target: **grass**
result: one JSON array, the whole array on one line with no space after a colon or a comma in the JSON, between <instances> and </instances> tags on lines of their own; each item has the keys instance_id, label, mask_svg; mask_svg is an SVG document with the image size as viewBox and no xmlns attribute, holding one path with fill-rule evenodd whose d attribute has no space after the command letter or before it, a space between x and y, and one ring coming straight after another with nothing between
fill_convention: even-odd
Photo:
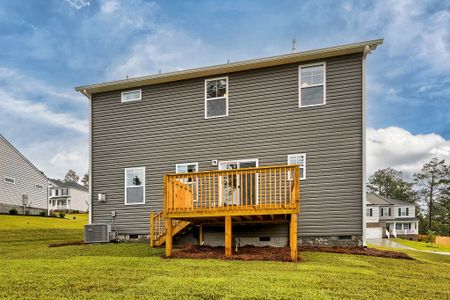
<instances>
[{"instance_id":1,"label":"grass","mask_svg":"<svg viewBox=\"0 0 450 300\"><path fill-rule=\"evenodd\" d=\"M49 248L48 243L83 239L82 225L86 222L85 216L77 216L77 220L0 215L0 298L16 299L21 298L39 299L58 298L83 299L184 298L215 299L227 298L232 299L284 299L288 298L313 299L401 299L410 298L433 299L448 299L450 295L450 261L443 255L414 251L416 261L326 253L301 253L303 261L298 263L247 261L168 259L161 258L164 249L151 249L146 244L128 243L76 246Z\"/></svg>"},{"instance_id":2,"label":"grass","mask_svg":"<svg viewBox=\"0 0 450 300\"><path fill-rule=\"evenodd\" d=\"M447 246L435 244L431 244L423 242L419 242L407 240L406 239L396 238L397 239L392 239L396 242L405 246L407 246L418 250L422 250L438 252L450 252L450 246Z\"/></svg>"}]
</instances>

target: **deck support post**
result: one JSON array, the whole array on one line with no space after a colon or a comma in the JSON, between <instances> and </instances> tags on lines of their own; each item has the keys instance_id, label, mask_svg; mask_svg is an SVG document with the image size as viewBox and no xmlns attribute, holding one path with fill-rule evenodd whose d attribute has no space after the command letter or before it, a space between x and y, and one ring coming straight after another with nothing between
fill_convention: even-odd
<instances>
[{"instance_id":1,"label":"deck support post","mask_svg":"<svg viewBox=\"0 0 450 300\"><path fill-rule=\"evenodd\" d=\"M154 248L154 234L155 226L154 213L152 210L150 213L150 233L149 235L150 247Z\"/></svg>"},{"instance_id":2,"label":"deck support post","mask_svg":"<svg viewBox=\"0 0 450 300\"><path fill-rule=\"evenodd\" d=\"M225 216L225 257L231 257L232 251L232 221L231 216Z\"/></svg>"},{"instance_id":3,"label":"deck support post","mask_svg":"<svg viewBox=\"0 0 450 300\"><path fill-rule=\"evenodd\" d=\"M199 245L202 245L203 243L203 224L200 224L199 227Z\"/></svg>"},{"instance_id":4,"label":"deck support post","mask_svg":"<svg viewBox=\"0 0 450 300\"><path fill-rule=\"evenodd\" d=\"M297 261L298 257L297 246L298 242L297 231L297 223L298 217L297 213L293 213L295 214L291 214L290 224L290 228L289 232L290 236L290 249L291 261Z\"/></svg>"},{"instance_id":5,"label":"deck support post","mask_svg":"<svg viewBox=\"0 0 450 300\"><path fill-rule=\"evenodd\" d=\"M166 231L165 238L165 242L166 246L165 249L165 253L166 257L171 257L172 253L172 219L170 218L166 218L165 223Z\"/></svg>"}]
</instances>

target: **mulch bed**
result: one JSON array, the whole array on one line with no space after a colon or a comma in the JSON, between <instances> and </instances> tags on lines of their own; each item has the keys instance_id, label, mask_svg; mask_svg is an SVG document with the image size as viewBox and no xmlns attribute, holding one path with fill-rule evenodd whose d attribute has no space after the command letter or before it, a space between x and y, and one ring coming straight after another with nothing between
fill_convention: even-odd
<instances>
[{"instance_id":1,"label":"mulch bed","mask_svg":"<svg viewBox=\"0 0 450 300\"><path fill-rule=\"evenodd\" d=\"M220 259L243 260L285 261L290 261L290 247L258 247L250 246L240 247L236 253L233 248L232 258L226 258L224 254L224 247L197 246L195 245L187 245L183 248L179 249L174 249L172 258L184 258L203 259L207 258ZM299 248L300 255L302 251L311 252L324 252L361 255L370 256L391 258L404 259L413 259L405 253L392 251L387 251L370 248L348 247L311 247L303 246ZM300 257L298 261L302 261Z\"/></svg>"},{"instance_id":2,"label":"mulch bed","mask_svg":"<svg viewBox=\"0 0 450 300\"><path fill-rule=\"evenodd\" d=\"M413 259L407 254L402 252L382 250L372 248L350 247L321 247L301 246L298 251L317 252L325 252L336 253L349 254L370 256L390 258L405 259Z\"/></svg>"},{"instance_id":3,"label":"mulch bed","mask_svg":"<svg viewBox=\"0 0 450 300\"><path fill-rule=\"evenodd\" d=\"M85 243L82 239L81 241L71 241L67 242L53 243L49 244L49 247L60 247L64 246L81 245L85 245Z\"/></svg>"}]
</instances>

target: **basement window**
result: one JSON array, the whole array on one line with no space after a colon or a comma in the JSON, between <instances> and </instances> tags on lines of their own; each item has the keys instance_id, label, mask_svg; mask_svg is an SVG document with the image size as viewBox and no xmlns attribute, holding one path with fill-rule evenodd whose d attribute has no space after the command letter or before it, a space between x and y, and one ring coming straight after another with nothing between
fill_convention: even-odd
<instances>
[{"instance_id":1,"label":"basement window","mask_svg":"<svg viewBox=\"0 0 450 300\"><path fill-rule=\"evenodd\" d=\"M127 102L141 100L142 98L142 90L138 89L140 90L137 90L125 91L121 93L121 102Z\"/></svg>"},{"instance_id":2,"label":"basement window","mask_svg":"<svg viewBox=\"0 0 450 300\"><path fill-rule=\"evenodd\" d=\"M222 78L218 78L205 80L205 119L223 117L228 116L228 77L224 77Z\"/></svg>"},{"instance_id":3,"label":"basement window","mask_svg":"<svg viewBox=\"0 0 450 300\"><path fill-rule=\"evenodd\" d=\"M305 65L300 66L299 75L300 88L299 91L299 107L303 107L323 105L325 104L325 98L326 93L325 82L326 82L325 75L325 62L321 63Z\"/></svg>"},{"instance_id":4,"label":"basement window","mask_svg":"<svg viewBox=\"0 0 450 300\"><path fill-rule=\"evenodd\" d=\"M294 164L298 164L300 167L300 179L302 180L306 179L306 154L304 153L300 153L302 154L292 154L288 155L288 163L289 165Z\"/></svg>"},{"instance_id":5,"label":"basement window","mask_svg":"<svg viewBox=\"0 0 450 300\"><path fill-rule=\"evenodd\" d=\"M145 167L139 167L137 168L129 168L125 169L125 205L145 204Z\"/></svg>"},{"instance_id":6,"label":"basement window","mask_svg":"<svg viewBox=\"0 0 450 300\"><path fill-rule=\"evenodd\" d=\"M4 177L4 182L7 183L11 184L15 184L15 178L9 177Z\"/></svg>"}]
</instances>

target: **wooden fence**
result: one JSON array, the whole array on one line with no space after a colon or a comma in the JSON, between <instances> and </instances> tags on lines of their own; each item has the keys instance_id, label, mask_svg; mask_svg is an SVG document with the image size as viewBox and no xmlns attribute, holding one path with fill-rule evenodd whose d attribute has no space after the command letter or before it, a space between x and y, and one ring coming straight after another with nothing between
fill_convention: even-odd
<instances>
[{"instance_id":1,"label":"wooden fence","mask_svg":"<svg viewBox=\"0 0 450 300\"><path fill-rule=\"evenodd\" d=\"M440 236L436 236L434 240L434 243L438 245L449 246L450 246L450 237ZM427 237L427 235L419 234L419 241L422 241L426 239Z\"/></svg>"}]
</instances>

